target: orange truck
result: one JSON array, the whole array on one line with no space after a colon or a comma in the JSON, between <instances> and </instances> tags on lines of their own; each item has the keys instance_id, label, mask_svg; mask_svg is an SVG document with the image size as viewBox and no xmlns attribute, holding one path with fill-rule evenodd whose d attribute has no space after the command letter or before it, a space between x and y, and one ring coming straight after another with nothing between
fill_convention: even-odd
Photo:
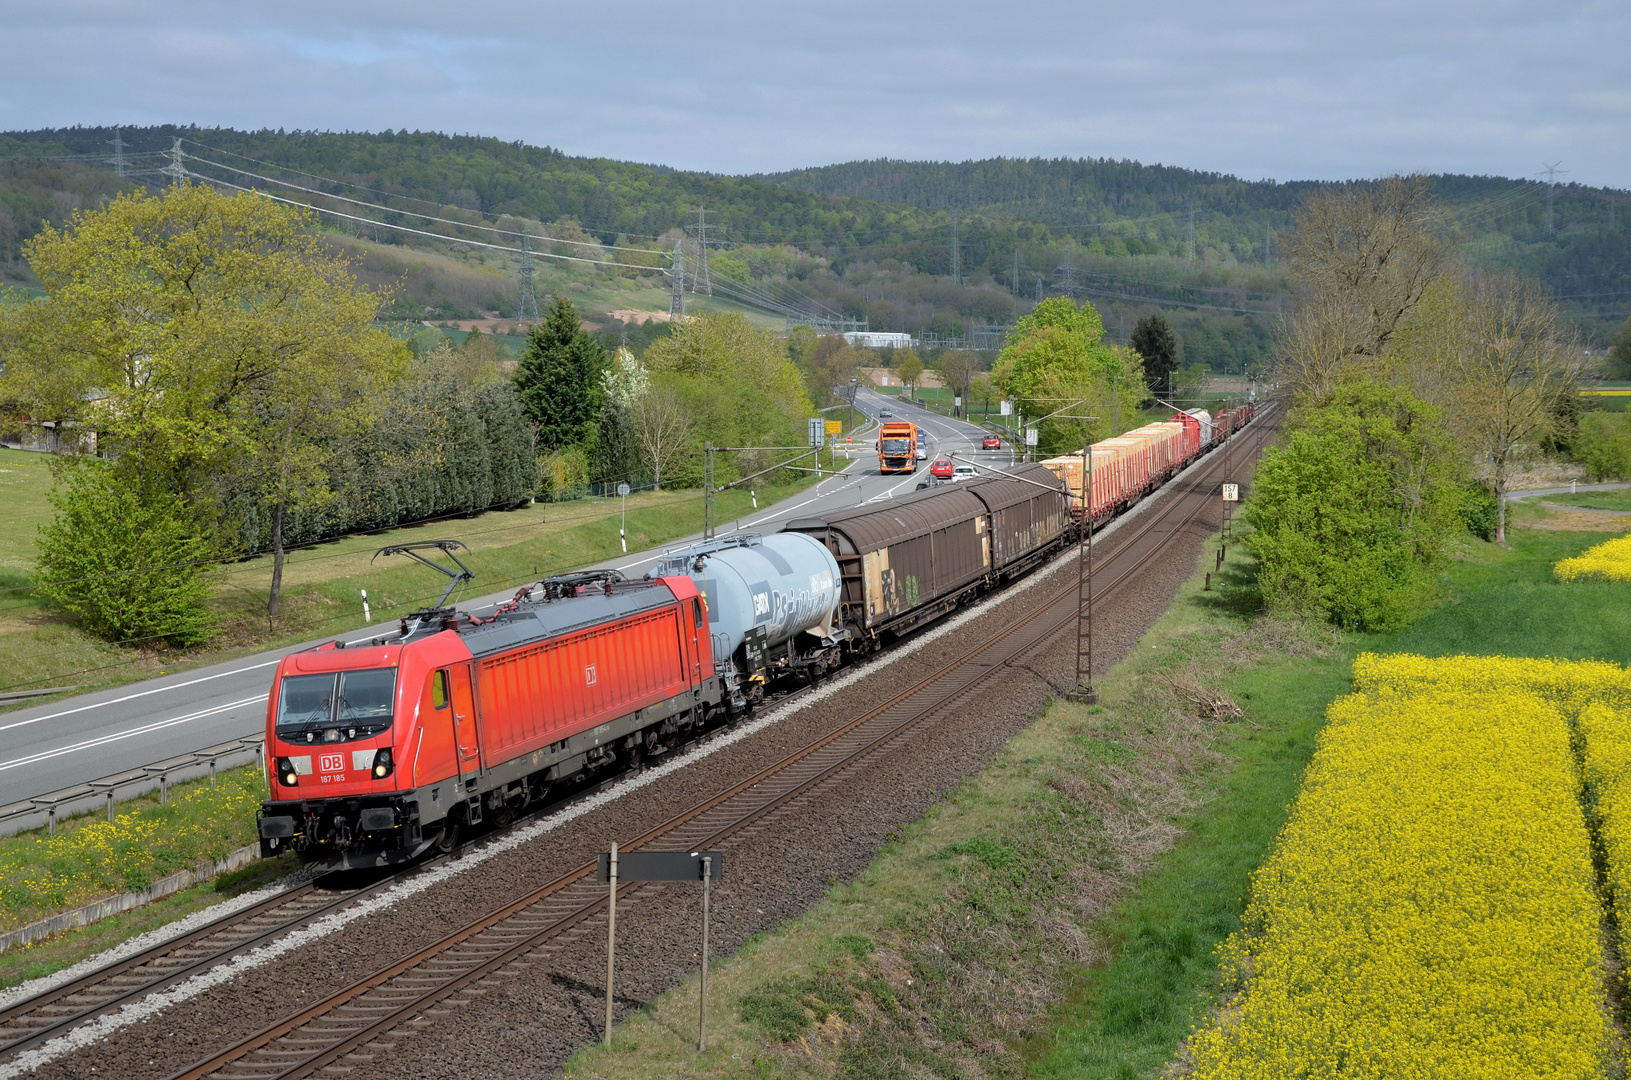
<instances>
[{"instance_id":1,"label":"orange truck","mask_svg":"<svg viewBox=\"0 0 1631 1080\"><path fill-rule=\"evenodd\" d=\"M877 446L880 472L885 473L915 471L918 434L916 425L909 422L889 422L881 425Z\"/></svg>"}]
</instances>

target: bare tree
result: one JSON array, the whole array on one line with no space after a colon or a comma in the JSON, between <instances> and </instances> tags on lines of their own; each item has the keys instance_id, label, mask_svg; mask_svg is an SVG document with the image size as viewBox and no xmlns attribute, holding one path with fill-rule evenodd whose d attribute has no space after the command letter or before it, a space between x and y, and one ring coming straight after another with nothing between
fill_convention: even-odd
<instances>
[{"instance_id":1,"label":"bare tree","mask_svg":"<svg viewBox=\"0 0 1631 1080\"><path fill-rule=\"evenodd\" d=\"M654 487L660 491L662 476L682 454L694 427L690 412L679 398L666 390L652 389L635 401L631 410L632 427L643 458L653 471Z\"/></svg>"},{"instance_id":2,"label":"bare tree","mask_svg":"<svg viewBox=\"0 0 1631 1080\"><path fill-rule=\"evenodd\" d=\"M1297 226L1288 251L1303 297L1281 339L1282 374L1306 400L1323 400L1350 369L1369 365L1382 355L1431 285L1444 276L1450 264L1448 249L1436 235L1426 176L1391 177L1374 184L1351 184L1326 189L1308 199L1297 212Z\"/></svg>"},{"instance_id":3,"label":"bare tree","mask_svg":"<svg viewBox=\"0 0 1631 1080\"><path fill-rule=\"evenodd\" d=\"M966 406L970 387L974 376L980 371L980 362L977 354L967 350L950 350L943 353L935 367L946 386L951 389L955 397L964 397Z\"/></svg>"},{"instance_id":4,"label":"bare tree","mask_svg":"<svg viewBox=\"0 0 1631 1080\"><path fill-rule=\"evenodd\" d=\"M1466 285L1462 304L1464 344L1452 358L1455 399L1450 418L1469 447L1486 463L1497 500L1496 542L1506 544L1505 498L1514 454L1546 432L1561 400L1576 392L1577 380L1587 361L1572 332L1563 325L1549 296L1537 285L1510 273L1478 276Z\"/></svg>"}]
</instances>

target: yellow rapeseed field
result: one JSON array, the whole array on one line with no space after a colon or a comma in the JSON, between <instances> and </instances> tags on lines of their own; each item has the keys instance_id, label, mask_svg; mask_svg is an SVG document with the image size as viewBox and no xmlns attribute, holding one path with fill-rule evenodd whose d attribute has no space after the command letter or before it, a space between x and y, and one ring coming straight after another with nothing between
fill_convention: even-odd
<instances>
[{"instance_id":1,"label":"yellow rapeseed field","mask_svg":"<svg viewBox=\"0 0 1631 1080\"><path fill-rule=\"evenodd\" d=\"M1607 1008L1590 842L1571 745L1570 721L1586 708L1631 703L1631 678L1615 665L1515 659L1365 656L1355 666L1356 693L1333 704L1296 804L1271 856L1256 873L1244 928L1220 949L1226 982L1242 991L1218 1020L1197 1033L1190 1046L1195 1076L1205 1078L1597 1077L1618 1074L1617 1047Z\"/></svg>"},{"instance_id":2,"label":"yellow rapeseed field","mask_svg":"<svg viewBox=\"0 0 1631 1080\"><path fill-rule=\"evenodd\" d=\"M1606 865L1607 886L1616 906L1619 951L1622 957L1631 957L1631 849L1631 711L1613 708L1595 701L1587 705L1579 715L1578 730L1583 751L1584 775L1588 805L1593 811Z\"/></svg>"},{"instance_id":3,"label":"yellow rapeseed field","mask_svg":"<svg viewBox=\"0 0 1631 1080\"><path fill-rule=\"evenodd\" d=\"M1554 573L1559 580L1568 583L1590 580L1617 582L1631 581L1631 535L1608 541L1594 546L1577 556L1561 560L1554 565Z\"/></svg>"}]
</instances>

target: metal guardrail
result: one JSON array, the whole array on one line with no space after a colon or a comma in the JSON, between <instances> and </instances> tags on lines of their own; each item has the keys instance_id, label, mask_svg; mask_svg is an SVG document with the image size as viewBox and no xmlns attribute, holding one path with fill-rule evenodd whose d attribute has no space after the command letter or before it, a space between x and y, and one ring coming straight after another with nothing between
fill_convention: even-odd
<instances>
[{"instance_id":1,"label":"metal guardrail","mask_svg":"<svg viewBox=\"0 0 1631 1080\"><path fill-rule=\"evenodd\" d=\"M228 767L252 761L263 763L264 736L255 735L212 746L9 804L0 807L0 835L7 835L46 825L49 834L54 835L57 819L90 810L105 803L109 821L113 820L115 803L137 797L155 789L159 790L161 806L166 802L169 784L208 775L213 786L218 767Z\"/></svg>"}]
</instances>

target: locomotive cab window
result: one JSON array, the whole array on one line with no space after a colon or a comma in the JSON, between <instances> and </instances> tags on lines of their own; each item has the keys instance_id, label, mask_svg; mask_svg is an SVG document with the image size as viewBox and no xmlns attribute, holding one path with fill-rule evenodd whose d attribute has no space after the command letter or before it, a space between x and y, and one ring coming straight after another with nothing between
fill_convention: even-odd
<instances>
[{"instance_id":1,"label":"locomotive cab window","mask_svg":"<svg viewBox=\"0 0 1631 1080\"><path fill-rule=\"evenodd\" d=\"M432 683L431 692L433 708L439 710L446 708L448 704L448 696L447 673L444 669L433 672L431 677Z\"/></svg>"},{"instance_id":2,"label":"locomotive cab window","mask_svg":"<svg viewBox=\"0 0 1631 1080\"><path fill-rule=\"evenodd\" d=\"M701 603L698 599L693 599L692 605L693 609L694 628L700 630L703 625L703 619Z\"/></svg>"},{"instance_id":3,"label":"locomotive cab window","mask_svg":"<svg viewBox=\"0 0 1631 1080\"><path fill-rule=\"evenodd\" d=\"M277 732L280 737L297 742L333 742L372 737L387 729L392 723L396 668L382 668L333 673L284 676L279 683Z\"/></svg>"}]
</instances>

